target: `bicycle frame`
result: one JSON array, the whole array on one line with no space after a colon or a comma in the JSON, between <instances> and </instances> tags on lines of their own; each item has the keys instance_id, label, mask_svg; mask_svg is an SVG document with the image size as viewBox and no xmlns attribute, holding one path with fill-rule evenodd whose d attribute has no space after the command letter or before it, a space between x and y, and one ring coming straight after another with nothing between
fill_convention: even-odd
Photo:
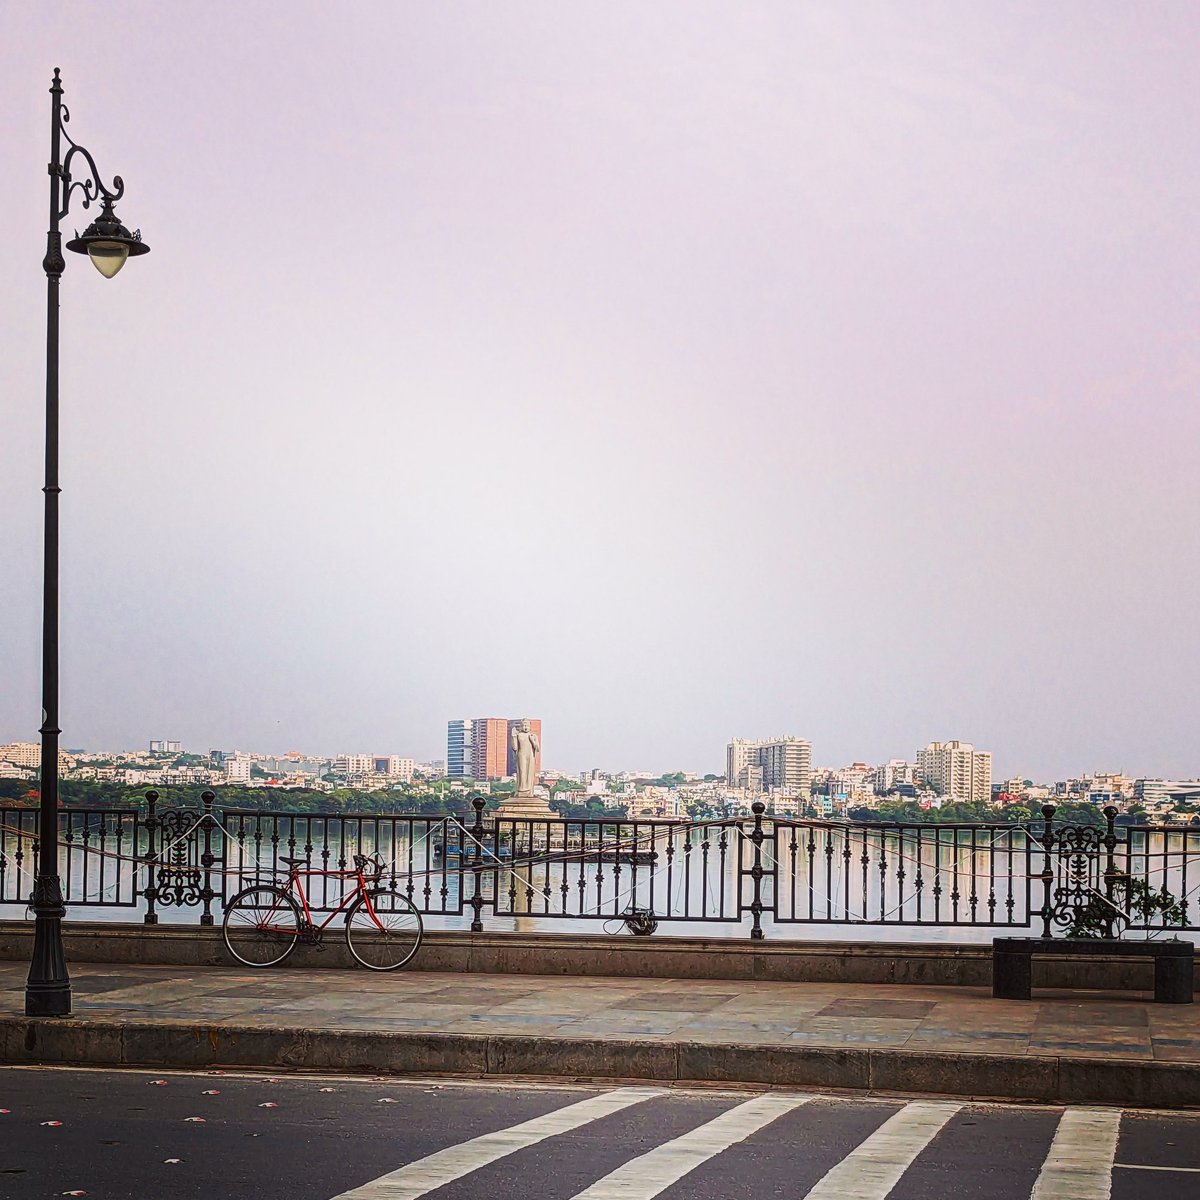
<instances>
[{"instance_id":1,"label":"bicycle frame","mask_svg":"<svg viewBox=\"0 0 1200 1200\"><path fill-rule=\"evenodd\" d=\"M345 871L290 867L286 883L280 888L284 893L299 898L305 924L309 930L322 932L341 914L356 902L360 896L364 899L364 907L378 929L384 931L371 899L365 876L362 871ZM328 878L355 880L355 885L344 893L335 909L319 924L314 919L301 878L303 876L317 876ZM258 928L271 932L288 932L281 930L272 930L269 913L259 924Z\"/></svg>"}]
</instances>

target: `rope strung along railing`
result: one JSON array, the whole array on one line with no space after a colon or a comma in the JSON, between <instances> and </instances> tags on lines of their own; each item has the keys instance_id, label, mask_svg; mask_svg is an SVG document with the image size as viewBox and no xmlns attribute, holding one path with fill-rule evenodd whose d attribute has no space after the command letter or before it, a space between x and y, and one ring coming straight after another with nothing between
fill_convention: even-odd
<instances>
[{"instance_id":1,"label":"rope strung along railing","mask_svg":"<svg viewBox=\"0 0 1200 1200\"><path fill-rule=\"evenodd\" d=\"M164 807L157 792L148 792L145 809L60 809L60 869L68 902L77 920L91 907L139 910L145 923L156 924L168 913L196 913L201 924L212 925L232 894L251 882L283 875L286 857L323 876L314 879L309 901L318 912L337 907L343 886L337 875L359 854L379 853L387 865L383 885L403 893L423 914L468 919L473 932L483 931L486 920L595 921L647 928L649 922L722 926L756 940L794 925L926 926L1022 929L1112 937L1130 929L1150 935L1197 928L1193 898L1200 889L1200 826L1116 826L1114 809L1103 811L1104 825L1057 824L1048 805L1040 821L1025 825L860 823L770 817L757 802L750 816L698 821L630 818L508 818L487 812L483 798L473 799L471 816L286 812L216 808L214 793L204 793L198 806ZM36 810L0 807L0 905L28 904L37 845Z\"/></svg>"}]
</instances>

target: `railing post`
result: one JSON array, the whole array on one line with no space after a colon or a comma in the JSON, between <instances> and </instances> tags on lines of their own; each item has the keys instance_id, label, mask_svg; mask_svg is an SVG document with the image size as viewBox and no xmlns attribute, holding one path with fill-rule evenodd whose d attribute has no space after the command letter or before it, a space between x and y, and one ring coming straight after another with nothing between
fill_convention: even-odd
<instances>
[{"instance_id":1,"label":"railing post","mask_svg":"<svg viewBox=\"0 0 1200 1200\"><path fill-rule=\"evenodd\" d=\"M212 791L202 792L203 815L201 819L204 841L203 851L198 859L204 871L204 881L200 893L203 909L200 919L201 926L212 926L215 921L211 910L212 900L216 894L211 885L211 869L216 861L211 851L212 830L214 826L212 811L215 796Z\"/></svg>"},{"instance_id":2,"label":"railing post","mask_svg":"<svg viewBox=\"0 0 1200 1200\"><path fill-rule=\"evenodd\" d=\"M762 826L762 818L765 811L765 804L761 801L756 801L751 805L754 821L754 828L750 838L753 844L753 865L750 873L753 880L753 898L750 908L752 915L752 927L750 935L751 940L761 940L765 937L761 925L761 917L763 910L761 895L761 885L763 874L761 849L765 836Z\"/></svg>"},{"instance_id":3,"label":"railing post","mask_svg":"<svg viewBox=\"0 0 1200 1200\"><path fill-rule=\"evenodd\" d=\"M474 882L474 890L470 902L473 913L471 932L483 932L483 925L481 917L483 902L481 886L482 878L482 841L484 830L482 816L486 803L482 797L474 796L471 802L475 817L471 832L473 843L472 866L472 874Z\"/></svg>"},{"instance_id":4,"label":"railing post","mask_svg":"<svg viewBox=\"0 0 1200 1200\"><path fill-rule=\"evenodd\" d=\"M159 796L158 791L153 790L146 792L147 814L142 823L147 832L146 868L147 872L146 885L143 893L146 899L147 907L144 923L148 925L156 925L158 921L155 905L158 894L155 876L157 863L156 834L159 824L156 814L156 807Z\"/></svg>"},{"instance_id":5,"label":"railing post","mask_svg":"<svg viewBox=\"0 0 1200 1200\"><path fill-rule=\"evenodd\" d=\"M1052 891L1055 875L1052 857L1052 852L1055 841L1053 826L1053 817L1057 808L1052 804L1045 804L1041 810L1043 817L1043 831L1041 841L1043 857L1043 868L1041 876L1043 887L1043 906L1040 914L1043 923L1042 938L1052 937L1051 920L1053 914Z\"/></svg>"},{"instance_id":6,"label":"railing post","mask_svg":"<svg viewBox=\"0 0 1200 1200\"><path fill-rule=\"evenodd\" d=\"M1105 867L1103 875L1107 902L1105 938L1113 938L1117 907L1114 899L1115 881L1119 874L1116 868L1114 851L1118 840L1115 833L1115 818L1117 811L1115 806L1109 805L1102 810L1106 819L1106 832L1103 841L1106 850Z\"/></svg>"}]
</instances>

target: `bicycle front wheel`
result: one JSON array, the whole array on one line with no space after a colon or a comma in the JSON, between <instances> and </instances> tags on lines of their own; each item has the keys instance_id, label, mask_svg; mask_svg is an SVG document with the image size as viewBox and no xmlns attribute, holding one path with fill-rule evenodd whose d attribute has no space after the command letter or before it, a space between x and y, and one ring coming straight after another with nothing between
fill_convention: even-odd
<instances>
[{"instance_id":1,"label":"bicycle front wheel","mask_svg":"<svg viewBox=\"0 0 1200 1200\"><path fill-rule=\"evenodd\" d=\"M222 928L225 943L231 953L238 961L252 967L267 967L282 961L293 949L298 939L301 922L300 911L292 897L279 888L268 885L251 885L235 895L227 905Z\"/></svg>"},{"instance_id":2,"label":"bicycle front wheel","mask_svg":"<svg viewBox=\"0 0 1200 1200\"><path fill-rule=\"evenodd\" d=\"M346 943L353 957L365 967L381 971L397 969L409 962L419 947L423 930L420 914L405 895L385 890L376 890L361 896L349 910L346 927Z\"/></svg>"}]
</instances>

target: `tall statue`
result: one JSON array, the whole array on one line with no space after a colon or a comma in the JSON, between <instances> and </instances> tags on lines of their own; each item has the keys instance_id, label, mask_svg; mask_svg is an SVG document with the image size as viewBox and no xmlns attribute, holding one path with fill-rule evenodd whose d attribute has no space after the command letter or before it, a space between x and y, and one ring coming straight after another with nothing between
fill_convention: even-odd
<instances>
[{"instance_id":1,"label":"tall statue","mask_svg":"<svg viewBox=\"0 0 1200 1200\"><path fill-rule=\"evenodd\" d=\"M538 736L531 731L529 718L524 718L511 730L510 743L515 759L517 788L516 795L521 796L533 796L536 756L541 749Z\"/></svg>"}]
</instances>

